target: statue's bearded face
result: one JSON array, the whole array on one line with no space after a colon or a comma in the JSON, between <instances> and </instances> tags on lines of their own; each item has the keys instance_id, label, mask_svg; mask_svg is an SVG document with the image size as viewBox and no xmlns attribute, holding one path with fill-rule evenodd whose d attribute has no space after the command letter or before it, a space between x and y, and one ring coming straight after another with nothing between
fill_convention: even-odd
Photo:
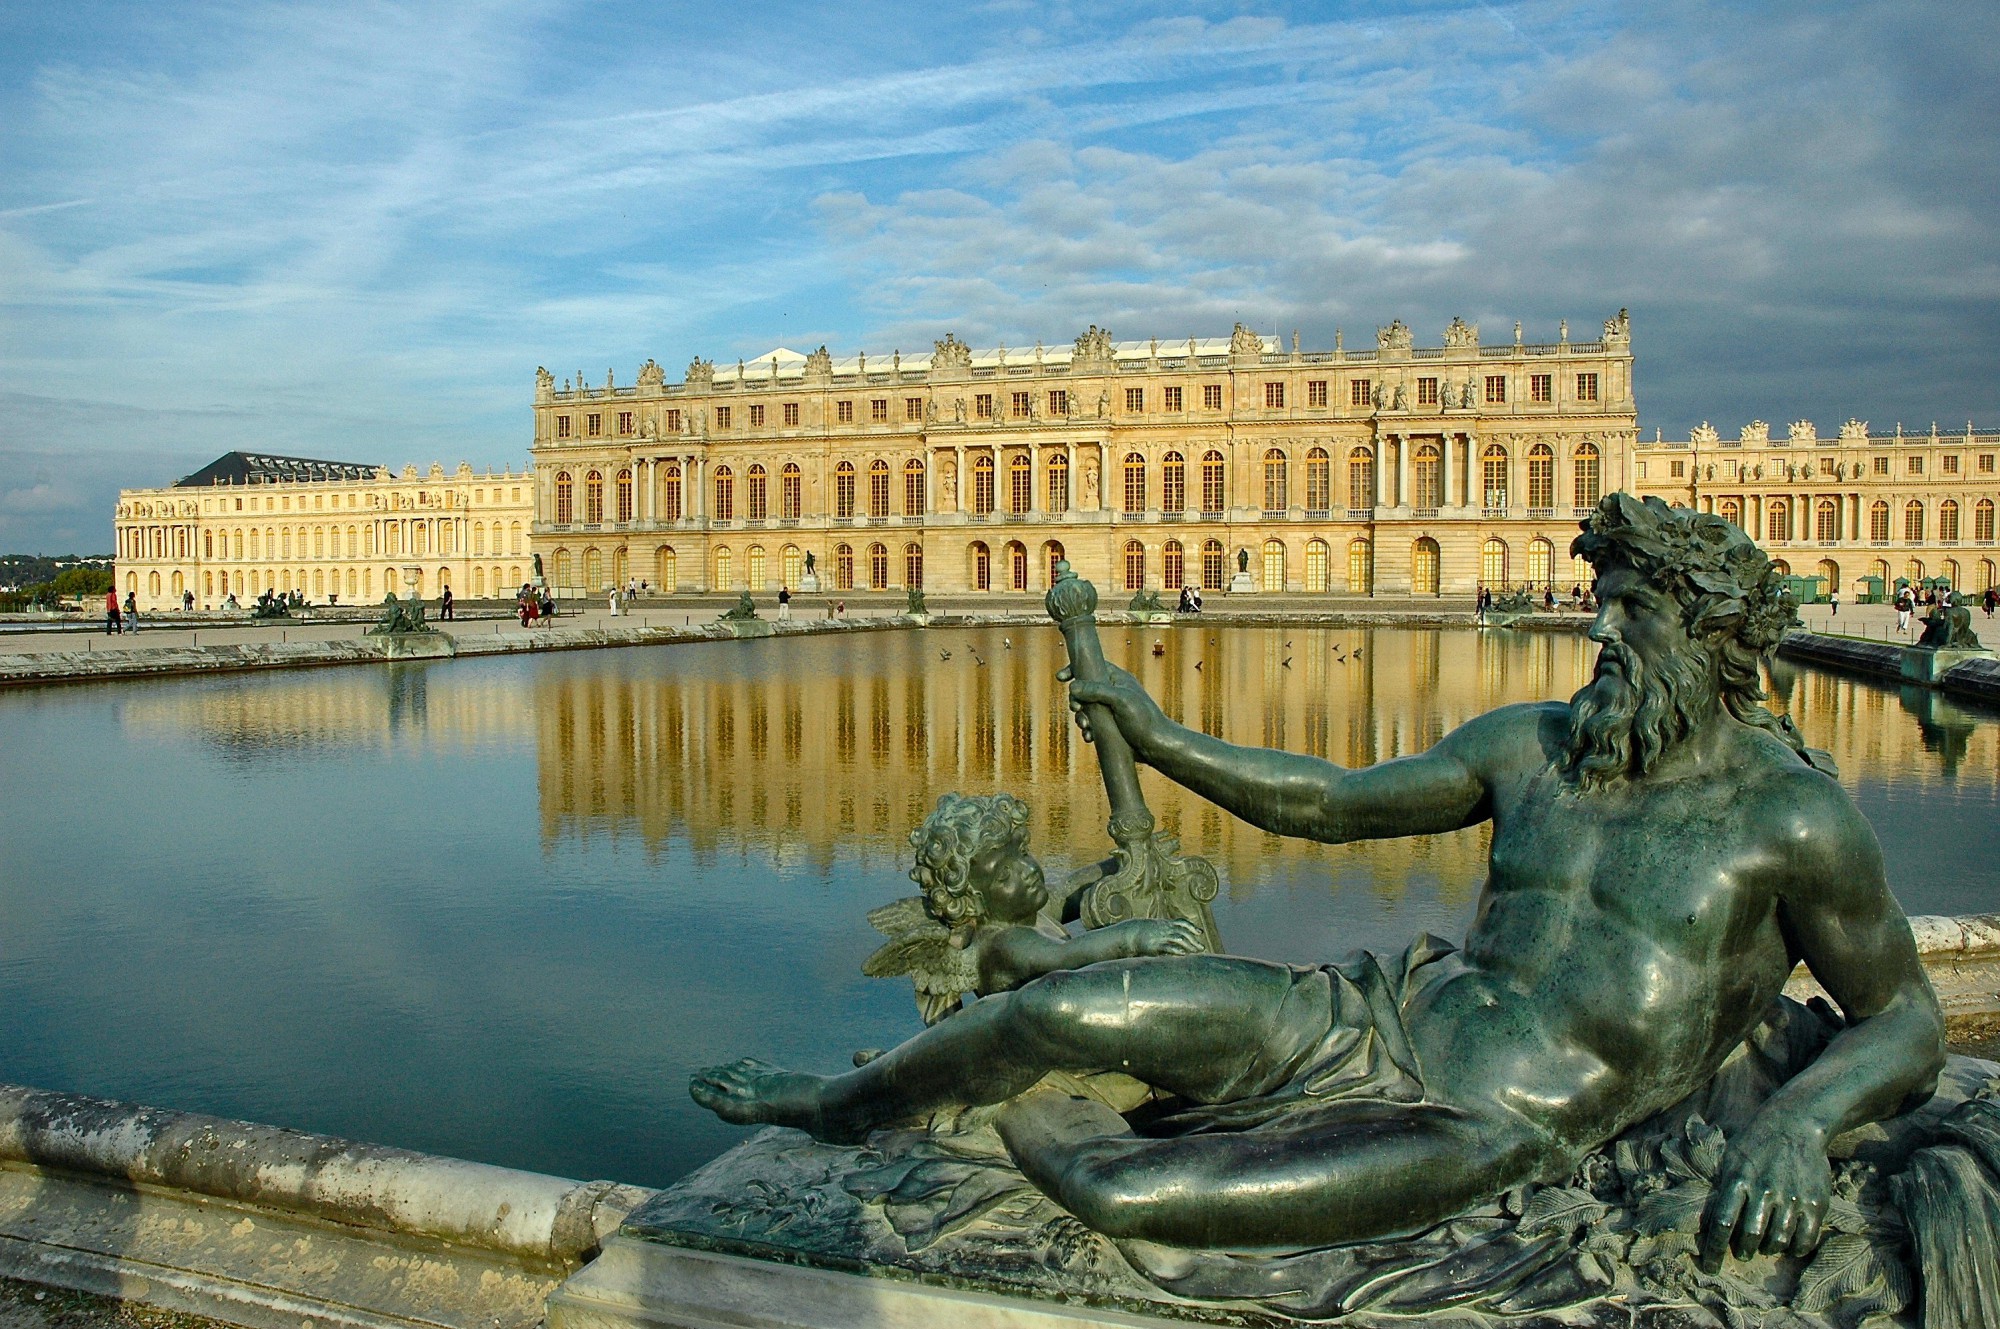
<instances>
[{"instance_id":1,"label":"statue's bearded face","mask_svg":"<svg viewBox=\"0 0 2000 1329\"><path fill-rule=\"evenodd\" d=\"M1613 567L1598 579L1600 613L1589 635L1602 645L1592 681L1572 697L1567 769L1583 788L1600 788L1649 774L1666 752L1715 711L1718 697L1714 662L1706 649L1687 635L1675 600L1629 568Z\"/></svg>"}]
</instances>

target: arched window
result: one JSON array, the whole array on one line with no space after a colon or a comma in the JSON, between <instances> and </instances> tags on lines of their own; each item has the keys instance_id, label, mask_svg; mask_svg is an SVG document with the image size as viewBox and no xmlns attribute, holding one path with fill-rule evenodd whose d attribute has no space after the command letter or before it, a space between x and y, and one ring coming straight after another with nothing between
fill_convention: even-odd
<instances>
[{"instance_id":1,"label":"arched window","mask_svg":"<svg viewBox=\"0 0 2000 1329\"><path fill-rule=\"evenodd\" d=\"M1186 467L1183 455L1177 451L1168 451L1163 459L1162 474L1163 478L1162 511L1168 513L1183 513L1186 508ZM1175 585L1170 581L1169 586Z\"/></svg>"},{"instance_id":2,"label":"arched window","mask_svg":"<svg viewBox=\"0 0 2000 1329\"><path fill-rule=\"evenodd\" d=\"M856 489L856 477L855 468L851 462L843 460L837 464L835 475L835 518L842 520L851 520L855 515Z\"/></svg>"},{"instance_id":3,"label":"arched window","mask_svg":"<svg viewBox=\"0 0 2000 1329\"><path fill-rule=\"evenodd\" d=\"M1940 504L1938 530L1938 539L1943 542L1957 542L1960 536L1959 508L1957 502L1952 500L1945 500Z\"/></svg>"},{"instance_id":4,"label":"arched window","mask_svg":"<svg viewBox=\"0 0 2000 1329\"><path fill-rule=\"evenodd\" d=\"M679 464L669 464L664 470L661 482L660 513L663 520L678 521L682 516L682 473Z\"/></svg>"},{"instance_id":5,"label":"arched window","mask_svg":"<svg viewBox=\"0 0 2000 1329\"><path fill-rule=\"evenodd\" d=\"M1821 589L1822 593L1839 591L1840 585L1840 569L1838 564L1832 560L1824 559L1818 563L1817 575L1824 584Z\"/></svg>"},{"instance_id":6,"label":"arched window","mask_svg":"<svg viewBox=\"0 0 2000 1329\"><path fill-rule=\"evenodd\" d=\"M1508 548L1504 540L1494 537L1486 540L1482 546L1481 559L1481 581L1489 587L1500 587L1505 585L1509 576L1508 559Z\"/></svg>"},{"instance_id":7,"label":"arched window","mask_svg":"<svg viewBox=\"0 0 2000 1329\"><path fill-rule=\"evenodd\" d=\"M846 591L854 589L855 566L854 551L850 545L844 543L836 546L834 562L834 576L836 589Z\"/></svg>"},{"instance_id":8,"label":"arched window","mask_svg":"<svg viewBox=\"0 0 2000 1329\"><path fill-rule=\"evenodd\" d=\"M728 546L722 546L715 549L712 556L713 568L712 587L717 590L727 590L732 588L732 552Z\"/></svg>"},{"instance_id":9,"label":"arched window","mask_svg":"<svg viewBox=\"0 0 2000 1329\"><path fill-rule=\"evenodd\" d=\"M716 467L713 476L713 518L720 521L730 521L734 518L733 502L734 494L732 469L726 465Z\"/></svg>"},{"instance_id":10,"label":"arched window","mask_svg":"<svg viewBox=\"0 0 2000 1329\"><path fill-rule=\"evenodd\" d=\"M904 552L904 584L906 588L921 590L923 586L923 552L919 543L907 543Z\"/></svg>"},{"instance_id":11,"label":"arched window","mask_svg":"<svg viewBox=\"0 0 2000 1329\"><path fill-rule=\"evenodd\" d=\"M1993 559L1982 559L1980 566L1981 571L1979 591L1983 592L1996 588L1996 577L2000 577L2000 570Z\"/></svg>"},{"instance_id":12,"label":"arched window","mask_svg":"<svg viewBox=\"0 0 2000 1329\"><path fill-rule=\"evenodd\" d=\"M1769 542L1782 542L1789 541L1791 537L1790 503L1787 498L1775 497L1767 500L1766 519L1766 537Z\"/></svg>"},{"instance_id":13,"label":"arched window","mask_svg":"<svg viewBox=\"0 0 2000 1329\"><path fill-rule=\"evenodd\" d=\"M662 546L656 548L655 567L655 582L663 593L672 593L678 589L677 552L672 546ZM495 574L496 589L499 584L499 571L496 567Z\"/></svg>"},{"instance_id":14,"label":"arched window","mask_svg":"<svg viewBox=\"0 0 2000 1329\"><path fill-rule=\"evenodd\" d=\"M1488 445L1482 454L1482 505L1491 512L1503 514L1509 503L1508 453L1498 444Z\"/></svg>"},{"instance_id":15,"label":"arched window","mask_svg":"<svg viewBox=\"0 0 2000 1329\"><path fill-rule=\"evenodd\" d=\"M1046 467L1046 498L1048 511L1059 514L1069 511L1069 462L1066 453L1057 452L1050 454Z\"/></svg>"},{"instance_id":16,"label":"arched window","mask_svg":"<svg viewBox=\"0 0 2000 1329\"><path fill-rule=\"evenodd\" d=\"M909 516L921 516L927 511L924 461L917 458L911 458L906 461L904 468L905 493L904 502L904 513Z\"/></svg>"},{"instance_id":17,"label":"arched window","mask_svg":"<svg viewBox=\"0 0 2000 1329\"><path fill-rule=\"evenodd\" d=\"M786 463L781 472L781 502L780 515L782 520L797 521L802 517L802 476L800 467L795 463Z\"/></svg>"},{"instance_id":18,"label":"arched window","mask_svg":"<svg viewBox=\"0 0 2000 1329\"><path fill-rule=\"evenodd\" d=\"M1574 505L1579 508L1594 508L1601 499L1601 466L1599 449L1595 444L1586 442L1579 445L1573 455L1573 475Z\"/></svg>"},{"instance_id":19,"label":"arched window","mask_svg":"<svg viewBox=\"0 0 2000 1329\"><path fill-rule=\"evenodd\" d=\"M1177 540L1168 540L1163 547L1162 582L1163 588L1169 590L1179 590L1184 583L1184 552L1182 544Z\"/></svg>"},{"instance_id":20,"label":"arched window","mask_svg":"<svg viewBox=\"0 0 2000 1329\"><path fill-rule=\"evenodd\" d=\"M890 469L886 460L878 458L871 462L869 470L870 489L869 504L869 514L871 518L887 518L890 508Z\"/></svg>"},{"instance_id":21,"label":"arched window","mask_svg":"<svg viewBox=\"0 0 2000 1329\"><path fill-rule=\"evenodd\" d=\"M1329 574L1330 552L1329 547L1323 539L1315 538L1308 542L1305 552L1305 590L1310 593L1325 593L1329 588Z\"/></svg>"},{"instance_id":22,"label":"arched window","mask_svg":"<svg viewBox=\"0 0 2000 1329\"><path fill-rule=\"evenodd\" d=\"M1728 498L1720 501L1718 508L1719 514L1727 521L1741 529L1743 525L1741 501L1733 498Z\"/></svg>"},{"instance_id":23,"label":"arched window","mask_svg":"<svg viewBox=\"0 0 2000 1329\"><path fill-rule=\"evenodd\" d=\"M1350 543L1348 551L1348 584L1350 593L1373 595L1373 561L1372 542L1365 538L1355 538Z\"/></svg>"},{"instance_id":24,"label":"arched window","mask_svg":"<svg viewBox=\"0 0 2000 1329\"><path fill-rule=\"evenodd\" d=\"M1904 576L1912 585L1920 588L1925 575L1925 566L1922 560L1913 557L1907 560L1904 569Z\"/></svg>"},{"instance_id":25,"label":"arched window","mask_svg":"<svg viewBox=\"0 0 2000 1329\"><path fill-rule=\"evenodd\" d=\"M803 553L797 545L786 545L781 552L781 569L780 578L782 586L795 588L801 585L803 578Z\"/></svg>"},{"instance_id":26,"label":"arched window","mask_svg":"<svg viewBox=\"0 0 2000 1329\"><path fill-rule=\"evenodd\" d=\"M157 571L153 571L149 573L148 586L148 593L150 597L157 598L162 595L162 581L161 574ZM290 573L287 569L286 580L290 581Z\"/></svg>"},{"instance_id":27,"label":"arched window","mask_svg":"<svg viewBox=\"0 0 2000 1329\"><path fill-rule=\"evenodd\" d=\"M622 523L633 521L634 503L633 476L629 468L618 472L614 480L615 494L615 521Z\"/></svg>"},{"instance_id":28,"label":"arched window","mask_svg":"<svg viewBox=\"0 0 2000 1329\"><path fill-rule=\"evenodd\" d=\"M878 542L871 544L868 549L870 589L879 591L887 588L889 575L888 552L886 545Z\"/></svg>"},{"instance_id":29,"label":"arched window","mask_svg":"<svg viewBox=\"0 0 2000 1329\"><path fill-rule=\"evenodd\" d=\"M1870 505L1870 539L1877 543L1886 543L1890 537L1890 510L1888 502L1879 500Z\"/></svg>"},{"instance_id":30,"label":"arched window","mask_svg":"<svg viewBox=\"0 0 2000 1329\"><path fill-rule=\"evenodd\" d=\"M765 467L761 464L752 463L746 474L746 515L749 520L763 522L768 516L768 479ZM752 586L762 585L753 577Z\"/></svg>"},{"instance_id":31,"label":"arched window","mask_svg":"<svg viewBox=\"0 0 2000 1329\"><path fill-rule=\"evenodd\" d=\"M1415 595L1438 595L1440 591L1440 551L1437 542L1429 536L1418 538L1414 544L1412 554L1412 590Z\"/></svg>"},{"instance_id":32,"label":"arched window","mask_svg":"<svg viewBox=\"0 0 2000 1329\"><path fill-rule=\"evenodd\" d=\"M1958 588L1960 569L1957 559L1945 559L1939 569L1939 580L1945 584L1940 589ZM178 580L175 588L178 592Z\"/></svg>"},{"instance_id":33,"label":"arched window","mask_svg":"<svg viewBox=\"0 0 2000 1329\"><path fill-rule=\"evenodd\" d=\"M1123 511L1128 515L1138 515L1146 510L1146 464L1143 455L1137 452L1130 452L1124 458L1122 467L1123 483Z\"/></svg>"},{"instance_id":34,"label":"arched window","mask_svg":"<svg viewBox=\"0 0 2000 1329\"><path fill-rule=\"evenodd\" d=\"M1275 539L1267 539L1262 546L1262 590L1268 593L1282 593L1286 588L1286 550L1282 541Z\"/></svg>"},{"instance_id":35,"label":"arched window","mask_svg":"<svg viewBox=\"0 0 2000 1329\"><path fill-rule=\"evenodd\" d=\"M1010 494L1009 511L1018 516L1032 511L1032 462L1029 453L1019 452L1010 457L1008 464L1009 490Z\"/></svg>"},{"instance_id":36,"label":"arched window","mask_svg":"<svg viewBox=\"0 0 2000 1329\"><path fill-rule=\"evenodd\" d=\"M1527 579L1533 585L1550 586L1552 579L1553 543L1544 537L1535 537L1529 544L1527 554Z\"/></svg>"},{"instance_id":37,"label":"arched window","mask_svg":"<svg viewBox=\"0 0 2000 1329\"><path fill-rule=\"evenodd\" d=\"M1143 544L1136 540L1127 540L1123 550L1123 564L1124 590L1137 593L1145 588L1145 553Z\"/></svg>"},{"instance_id":38,"label":"arched window","mask_svg":"<svg viewBox=\"0 0 2000 1329\"><path fill-rule=\"evenodd\" d=\"M1008 543L1006 549L1009 568L1009 585L1012 590L1023 591L1027 589L1028 575L1027 550L1024 544L1017 541Z\"/></svg>"},{"instance_id":39,"label":"arched window","mask_svg":"<svg viewBox=\"0 0 2000 1329\"><path fill-rule=\"evenodd\" d=\"M1921 501L1913 500L1905 505L1904 539L1908 542L1917 543L1924 541L1925 519L1925 511Z\"/></svg>"},{"instance_id":40,"label":"arched window","mask_svg":"<svg viewBox=\"0 0 2000 1329\"><path fill-rule=\"evenodd\" d=\"M1225 500L1225 465L1223 455L1218 450L1209 450L1204 453L1201 464L1202 511L1205 516L1221 515Z\"/></svg>"},{"instance_id":41,"label":"arched window","mask_svg":"<svg viewBox=\"0 0 2000 1329\"><path fill-rule=\"evenodd\" d=\"M991 556L989 547L983 542L975 542L970 546L971 580L974 590L987 591L991 589Z\"/></svg>"},{"instance_id":42,"label":"arched window","mask_svg":"<svg viewBox=\"0 0 2000 1329\"><path fill-rule=\"evenodd\" d=\"M1058 570L1056 565L1066 557L1064 546L1058 541L1048 541L1044 547L1044 563L1046 575L1046 584L1050 586L1054 585Z\"/></svg>"},{"instance_id":43,"label":"arched window","mask_svg":"<svg viewBox=\"0 0 2000 1329\"><path fill-rule=\"evenodd\" d=\"M476 557L486 554L486 530L483 522L474 522L471 534L472 542L472 552Z\"/></svg>"},{"instance_id":44,"label":"arched window","mask_svg":"<svg viewBox=\"0 0 2000 1329\"><path fill-rule=\"evenodd\" d=\"M1374 508L1376 501L1375 455L1371 447L1358 446L1351 449L1349 455L1349 490L1348 505L1351 509L1362 510Z\"/></svg>"},{"instance_id":45,"label":"arched window","mask_svg":"<svg viewBox=\"0 0 2000 1329\"><path fill-rule=\"evenodd\" d=\"M1815 517L1815 539L1822 544L1833 544L1838 540L1839 512L1837 503L1830 499L1823 499L1817 505Z\"/></svg>"},{"instance_id":46,"label":"arched window","mask_svg":"<svg viewBox=\"0 0 2000 1329\"><path fill-rule=\"evenodd\" d=\"M589 524L601 524L604 519L604 483L601 473L593 470L587 474L585 482L585 508L584 521Z\"/></svg>"},{"instance_id":47,"label":"arched window","mask_svg":"<svg viewBox=\"0 0 2000 1329\"><path fill-rule=\"evenodd\" d=\"M573 479L567 471L556 474L554 487L555 495L555 523L560 524L568 524L574 521L573 508ZM256 557L256 534L253 529L251 557Z\"/></svg>"},{"instance_id":48,"label":"arched window","mask_svg":"<svg viewBox=\"0 0 2000 1329\"><path fill-rule=\"evenodd\" d=\"M632 580L630 572L628 549L621 545L613 552L613 584L622 587ZM449 583L449 568L440 568L440 583Z\"/></svg>"},{"instance_id":49,"label":"arched window","mask_svg":"<svg viewBox=\"0 0 2000 1329\"><path fill-rule=\"evenodd\" d=\"M1974 516L1974 540L1980 542L1992 542L1995 538L1995 505L1991 499L1982 499L1976 504Z\"/></svg>"},{"instance_id":50,"label":"arched window","mask_svg":"<svg viewBox=\"0 0 2000 1329\"><path fill-rule=\"evenodd\" d=\"M1263 460L1263 509L1267 512L1282 512L1288 507L1287 476L1287 460L1282 450L1272 447L1265 452Z\"/></svg>"},{"instance_id":51,"label":"arched window","mask_svg":"<svg viewBox=\"0 0 2000 1329\"><path fill-rule=\"evenodd\" d=\"M760 545L753 545L746 552L746 583L754 593L767 589L767 558L765 549Z\"/></svg>"},{"instance_id":52,"label":"arched window","mask_svg":"<svg viewBox=\"0 0 2000 1329\"><path fill-rule=\"evenodd\" d=\"M1530 448L1528 455L1528 507L1546 512L1554 507L1554 452L1546 443L1537 443Z\"/></svg>"},{"instance_id":53,"label":"arched window","mask_svg":"<svg viewBox=\"0 0 2000 1329\"><path fill-rule=\"evenodd\" d=\"M1201 550L1201 585L1203 589L1220 591L1223 587L1225 574L1225 548L1218 539L1210 538L1204 541Z\"/></svg>"},{"instance_id":54,"label":"arched window","mask_svg":"<svg viewBox=\"0 0 2000 1329\"><path fill-rule=\"evenodd\" d=\"M1306 506L1310 513L1324 514L1331 510L1331 470L1330 455L1324 448L1315 446L1308 451L1306 466Z\"/></svg>"},{"instance_id":55,"label":"arched window","mask_svg":"<svg viewBox=\"0 0 2000 1329\"><path fill-rule=\"evenodd\" d=\"M1438 445L1426 442L1416 445L1412 460L1412 507L1422 511L1434 512L1442 505L1442 454Z\"/></svg>"},{"instance_id":56,"label":"arched window","mask_svg":"<svg viewBox=\"0 0 2000 1329\"><path fill-rule=\"evenodd\" d=\"M973 465L973 514L983 516L993 513L995 497L994 490L995 485L994 462L990 455L982 454L975 458Z\"/></svg>"},{"instance_id":57,"label":"arched window","mask_svg":"<svg viewBox=\"0 0 2000 1329\"><path fill-rule=\"evenodd\" d=\"M586 549L584 556L585 587L592 592L602 589L605 584L602 555L600 550L594 546Z\"/></svg>"}]
</instances>

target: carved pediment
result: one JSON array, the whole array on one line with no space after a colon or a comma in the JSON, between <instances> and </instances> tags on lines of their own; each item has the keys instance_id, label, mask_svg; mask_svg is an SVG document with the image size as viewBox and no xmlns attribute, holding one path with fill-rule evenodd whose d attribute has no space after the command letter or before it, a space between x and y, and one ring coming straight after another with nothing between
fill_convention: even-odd
<instances>
[{"instance_id":1,"label":"carved pediment","mask_svg":"<svg viewBox=\"0 0 2000 1329\"><path fill-rule=\"evenodd\" d=\"M704 390L712 388L714 377L714 363L696 356L690 363L684 377L685 384L689 387Z\"/></svg>"},{"instance_id":2,"label":"carved pediment","mask_svg":"<svg viewBox=\"0 0 2000 1329\"><path fill-rule=\"evenodd\" d=\"M1234 324L1230 345L1230 353L1232 357L1260 357L1263 351L1262 337L1241 322Z\"/></svg>"},{"instance_id":3,"label":"carved pediment","mask_svg":"<svg viewBox=\"0 0 2000 1329\"><path fill-rule=\"evenodd\" d=\"M658 392L663 388L665 380L665 371L651 357L638 369L637 384L641 391L650 392Z\"/></svg>"},{"instance_id":4,"label":"carved pediment","mask_svg":"<svg viewBox=\"0 0 2000 1329\"><path fill-rule=\"evenodd\" d=\"M1460 317L1455 316L1443 335L1443 343L1446 348L1455 349L1475 348L1478 344L1478 326L1468 324Z\"/></svg>"},{"instance_id":5,"label":"carved pediment","mask_svg":"<svg viewBox=\"0 0 2000 1329\"><path fill-rule=\"evenodd\" d=\"M1074 362L1107 363L1113 359L1113 344L1109 331L1093 324L1075 340ZM1257 347L1261 353L1261 339Z\"/></svg>"},{"instance_id":6,"label":"carved pediment","mask_svg":"<svg viewBox=\"0 0 2000 1329\"><path fill-rule=\"evenodd\" d=\"M1408 326L1399 318L1392 320L1391 324L1385 327L1378 328L1377 339L1378 351L1398 351L1407 352L1412 347L1412 337Z\"/></svg>"},{"instance_id":7,"label":"carved pediment","mask_svg":"<svg viewBox=\"0 0 2000 1329\"><path fill-rule=\"evenodd\" d=\"M804 372L807 378L822 381L830 379L832 372L832 360L828 349L824 344L807 356L804 366Z\"/></svg>"},{"instance_id":8,"label":"carved pediment","mask_svg":"<svg viewBox=\"0 0 2000 1329\"><path fill-rule=\"evenodd\" d=\"M934 342L934 351L931 361L931 372L969 373L972 366L971 349L951 332L942 339Z\"/></svg>"}]
</instances>

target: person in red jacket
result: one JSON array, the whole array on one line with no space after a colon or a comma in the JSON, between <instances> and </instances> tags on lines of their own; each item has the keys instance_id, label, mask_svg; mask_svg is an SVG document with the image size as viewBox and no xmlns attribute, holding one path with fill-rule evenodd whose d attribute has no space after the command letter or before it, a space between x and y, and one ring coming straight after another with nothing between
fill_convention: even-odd
<instances>
[{"instance_id":1,"label":"person in red jacket","mask_svg":"<svg viewBox=\"0 0 2000 1329\"><path fill-rule=\"evenodd\" d=\"M118 635L122 630L122 619L118 597L115 587L107 591L105 600L106 626L106 635Z\"/></svg>"}]
</instances>

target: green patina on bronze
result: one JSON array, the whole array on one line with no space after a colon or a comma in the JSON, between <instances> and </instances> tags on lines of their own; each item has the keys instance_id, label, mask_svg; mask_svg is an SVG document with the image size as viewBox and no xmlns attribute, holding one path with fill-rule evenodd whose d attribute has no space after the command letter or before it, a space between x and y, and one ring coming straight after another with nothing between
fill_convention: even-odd
<instances>
[{"instance_id":1,"label":"green patina on bronze","mask_svg":"<svg viewBox=\"0 0 2000 1329\"><path fill-rule=\"evenodd\" d=\"M728 1120L798 1127L827 1143L871 1143L820 1177L888 1217L872 1257L908 1261L979 1214L1035 1218L1050 1268L1094 1241L1115 1250L1125 1273L1180 1299L1319 1319L1349 1314L1604 1312L1653 1301L1828 1323L1914 1311L1937 1329L2000 1310L1991 1222L2000 1212L2000 1109L1975 1062L1941 1093L1942 1019L1868 825L1816 755L1761 704L1761 663L1796 617L1769 559L1730 522L1614 493L1591 514L1573 548L1597 569L1596 676L1569 701L1507 706L1462 725L1427 752L1352 771L1295 753L1236 747L1172 722L1130 676L1092 659L1086 583L1059 579L1048 602L1071 647L1071 707L1102 755L1121 869L1160 880L1132 765L1141 762L1268 832L1331 843L1491 826L1489 876L1462 947L1422 937L1403 954L1301 968L1221 954L1153 955L1055 969L974 1003L851 1072L822 1077L742 1062L696 1076L693 1096ZM1813 1014L1779 997L1802 961L1840 1007ZM1132 1299L1110 1275L1078 1286L1114 1302ZM1006 1284L1004 1265L965 1249L956 1258ZM1172 898L1128 894L1135 913L1172 911ZM660 1237L675 1200L637 1226ZM1862 1160L1855 1140L1895 1141ZM1905 1225L1922 1259L1912 1278Z\"/></svg>"}]
</instances>

